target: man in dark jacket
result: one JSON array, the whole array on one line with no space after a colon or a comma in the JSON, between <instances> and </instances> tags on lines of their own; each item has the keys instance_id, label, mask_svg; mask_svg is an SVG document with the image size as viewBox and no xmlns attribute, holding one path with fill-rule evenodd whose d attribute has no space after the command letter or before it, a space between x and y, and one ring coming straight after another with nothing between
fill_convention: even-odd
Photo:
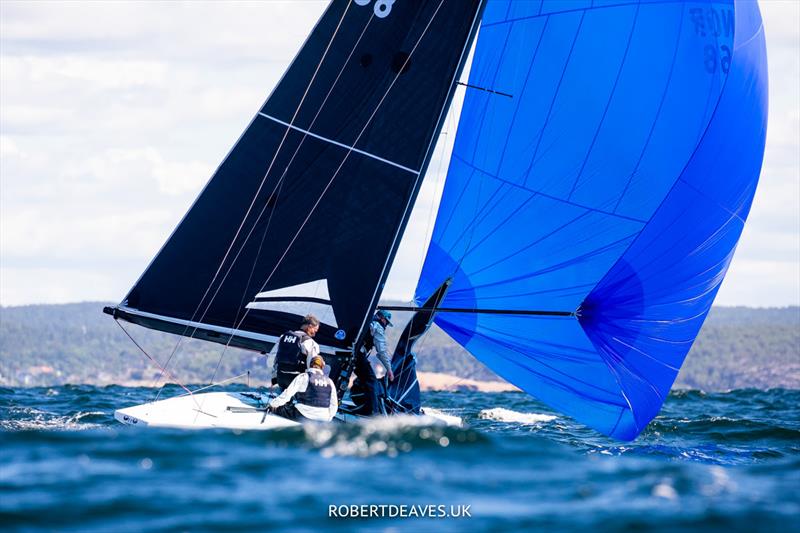
<instances>
[{"instance_id":1,"label":"man in dark jacket","mask_svg":"<svg viewBox=\"0 0 800 533\"><path fill-rule=\"evenodd\" d=\"M272 371L272 385L276 384L282 389L286 389L294 378L306 371L312 358L320 353L319 345L313 339L319 329L320 321L313 315L309 314L305 316L302 324L299 330L286 332L280 338L277 345L277 352Z\"/></svg>"}]
</instances>

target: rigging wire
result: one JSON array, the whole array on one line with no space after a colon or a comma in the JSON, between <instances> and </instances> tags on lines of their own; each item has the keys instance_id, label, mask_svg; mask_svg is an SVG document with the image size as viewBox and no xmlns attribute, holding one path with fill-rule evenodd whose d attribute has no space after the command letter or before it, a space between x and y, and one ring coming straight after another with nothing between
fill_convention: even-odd
<instances>
[{"instance_id":1,"label":"rigging wire","mask_svg":"<svg viewBox=\"0 0 800 533\"><path fill-rule=\"evenodd\" d=\"M190 322L193 322L196 315L223 267L261 191L287 137L291 128L287 128L267 170L236 232L211 281L205 291L192 315ZM290 121L293 124L308 93L333 42L352 3L348 3L336 27L304 93ZM164 366L165 371L177 351L190 326L187 324L179 338ZM210 307L211 303L209 303L202 315L204 317ZM160 395L163 387L161 387L156 396L156 400ZM190 338L196 333L197 329L195 326ZM162 379L163 371L156 383Z\"/></svg>"},{"instance_id":2,"label":"rigging wire","mask_svg":"<svg viewBox=\"0 0 800 533\"><path fill-rule=\"evenodd\" d=\"M268 218L264 233L263 235L246 284L234 321L235 324L241 310L247 297L247 290L249 287L253 277L257 263L261 253L271 223L274 210L273 210ZM214 371L209 381L213 382L218 372L225 354L233 338L233 333L226 343L221 353ZM228 271L218 287L209 305L212 303L225 280L233 265L232 263ZM282 186L282 182L280 182L277 188L279 197ZM200 322L205 318L205 312L201 317ZM257 219L253 226L254 227L258 223ZM234 259L234 261L238 258L239 254ZM243 249L245 243L243 243L242 248ZM265 205L269 203L268 201Z\"/></svg>"},{"instance_id":3,"label":"rigging wire","mask_svg":"<svg viewBox=\"0 0 800 533\"><path fill-rule=\"evenodd\" d=\"M232 325L234 332L228 340L221 354L216 369L210 381L214 380L219 369L222 360L235 334L245 319L249 309L242 305L247 297L247 292L261 252L261 246L254 260L251 273L242 296L240 307ZM367 29L374 18L374 12L368 20L357 40L352 47L348 56L343 63L334 81L329 88L326 95L315 114L307 129L310 132L333 91L356 49L360 43ZM231 263L223 279L218 286L209 305L201 318L201 322L223 284L247 242L264 213L269 201L263 205L261 212L258 215L250 231L244 240L238 252ZM300 150L308 135L304 132L301 140L283 171L279 179L275 189L278 190L278 196L290 167ZM262 240L262 247L267 235L275 210L271 210ZM239 312L243 306L246 310L240 322L238 318ZM267 282L265 282L261 289L256 292L262 292L266 287ZM319 281L317 285L317 291L319 288Z\"/></svg>"},{"instance_id":4,"label":"rigging wire","mask_svg":"<svg viewBox=\"0 0 800 533\"><path fill-rule=\"evenodd\" d=\"M447 151L447 146L450 139L448 136L453 127L452 123L453 119L453 109L452 105L448 111L448 118L450 125L446 126L442 132L440 140L441 146L436 174L436 179L433 189L433 194L429 211L425 237L422 242L422 246L421 260L418 272L415 279L419 280L423 270L425 261L425 252L430 244L429 239L431 236L432 229L435 219L434 214L437 210L437 198L441 199L446 179L442 174L442 167ZM440 183L442 191L440 191Z\"/></svg>"},{"instance_id":5,"label":"rigging wire","mask_svg":"<svg viewBox=\"0 0 800 533\"><path fill-rule=\"evenodd\" d=\"M238 379L250 375L250 371L249 370L245 372L233 377L217 382L212 383L206 386L190 391L190 394L198 393L198 392L224 384ZM249 378L248 380L248 386L249 384ZM187 396L185 394L181 396Z\"/></svg>"},{"instance_id":6,"label":"rigging wire","mask_svg":"<svg viewBox=\"0 0 800 533\"><path fill-rule=\"evenodd\" d=\"M448 111L445 127L441 133L439 155L436 176L436 180L433 188L434 192L429 211L425 237L422 243L422 259L416 279L420 278L424 266L425 256L425 250L429 244L429 240L434 220L434 215L437 198L441 198L441 194L446 180L442 173L442 167L448 151L448 145L449 139L447 134L455 128L454 121L454 108L451 106ZM409 350L409 343L411 336L411 330L409 329L407 337L405 340L406 350L406 355L403 360L398 371L398 375L402 375L405 370L407 360L412 354ZM398 387L405 397L411 376L409 374L405 379L401 387ZM426 331L417 342L419 342L419 346L418 350L422 350L424 346L428 336ZM416 301L413 299L409 302L412 307L416 305ZM440 183L442 184L442 189L439 193ZM410 319L413 320L414 314ZM433 313L437 311L434 308Z\"/></svg>"},{"instance_id":7,"label":"rigging wire","mask_svg":"<svg viewBox=\"0 0 800 533\"><path fill-rule=\"evenodd\" d=\"M398 371L398 375L402 375L405 369L406 362L409 357L414 357L413 352L410 352L410 348L409 344L411 336L411 328L408 328L408 334L405 340L405 355ZM410 379L410 373L406 378L403 384L402 388L398 386L398 390L403 392L402 399L407 393L406 388ZM412 315L411 319L412 322L415 315ZM427 335L423 335L423 341L425 336ZM394 402L399 404L399 401ZM396 379L400 379L397 376ZM388 390L387 393L388 396Z\"/></svg>"},{"instance_id":8,"label":"rigging wire","mask_svg":"<svg viewBox=\"0 0 800 533\"><path fill-rule=\"evenodd\" d=\"M147 358L161 370L163 375L164 373L178 385L186 391L187 391L188 395L192 395L192 391L186 387L186 386L170 373L151 356L130 334L115 317L114 321ZM193 401L197 404L196 400Z\"/></svg>"},{"instance_id":9,"label":"rigging wire","mask_svg":"<svg viewBox=\"0 0 800 533\"><path fill-rule=\"evenodd\" d=\"M513 98L513 95L508 93L487 88L463 82L458 81L457 84L465 87L480 90L489 93L507 97L509 98Z\"/></svg>"}]
</instances>

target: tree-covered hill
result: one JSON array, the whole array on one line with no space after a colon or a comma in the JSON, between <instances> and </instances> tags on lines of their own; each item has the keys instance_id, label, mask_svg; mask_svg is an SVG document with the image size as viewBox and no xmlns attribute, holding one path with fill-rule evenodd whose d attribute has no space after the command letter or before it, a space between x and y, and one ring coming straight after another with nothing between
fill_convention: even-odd
<instances>
[{"instance_id":1,"label":"tree-covered hill","mask_svg":"<svg viewBox=\"0 0 800 533\"><path fill-rule=\"evenodd\" d=\"M151 383L159 372L126 336L110 317L102 313L103 302L57 305L37 305L0 308L0 386L51 385L65 383L94 383L101 384L133 382ZM679 375L676 385L711 390L751 387L762 388L777 387L800 388L800 307L762 309L735 307L713 309ZM225 379L251 371L252 381L263 381L267 376L264 357L252 352L230 349L221 357L224 346L189 340L183 341L168 367L181 382L208 383L221 359L215 380ZM455 343L435 326L417 348L420 370L442 372L475 379L498 379L494 374ZM150 355L163 364L175 348L179 337L124 324L134 337ZM396 313L395 327L389 331L398 336L409 313Z\"/></svg>"}]
</instances>

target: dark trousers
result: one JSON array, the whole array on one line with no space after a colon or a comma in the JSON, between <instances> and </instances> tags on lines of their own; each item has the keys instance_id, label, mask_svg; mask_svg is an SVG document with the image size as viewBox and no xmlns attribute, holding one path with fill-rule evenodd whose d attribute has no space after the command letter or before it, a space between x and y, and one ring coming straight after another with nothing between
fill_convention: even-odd
<instances>
[{"instance_id":1,"label":"dark trousers","mask_svg":"<svg viewBox=\"0 0 800 533\"><path fill-rule=\"evenodd\" d=\"M384 411L382 399L384 392L370 363L366 354L359 353L356 360L355 373L364 394L364 412L367 414L384 414Z\"/></svg>"},{"instance_id":2,"label":"dark trousers","mask_svg":"<svg viewBox=\"0 0 800 533\"><path fill-rule=\"evenodd\" d=\"M304 418L301 414L296 408L294 404L291 401L281 406L276 408L275 407L272 411L273 414L286 418L290 420L301 420Z\"/></svg>"},{"instance_id":3,"label":"dark trousers","mask_svg":"<svg viewBox=\"0 0 800 533\"><path fill-rule=\"evenodd\" d=\"M284 390L289 387L291 383L299 374L299 372L283 372L279 370L277 373L277 383L280 389Z\"/></svg>"}]
</instances>

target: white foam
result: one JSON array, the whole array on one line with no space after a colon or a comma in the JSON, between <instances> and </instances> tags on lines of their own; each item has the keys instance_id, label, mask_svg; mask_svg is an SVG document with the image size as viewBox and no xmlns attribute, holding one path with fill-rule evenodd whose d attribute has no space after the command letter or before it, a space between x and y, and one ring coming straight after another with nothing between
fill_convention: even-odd
<instances>
[{"instance_id":1,"label":"white foam","mask_svg":"<svg viewBox=\"0 0 800 533\"><path fill-rule=\"evenodd\" d=\"M503 408L484 409L479 413L478 418L506 422L511 422L523 424L537 424L551 421L556 419L556 416L537 413L528 413L518 412Z\"/></svg>"},{"instance_id":2,"label":"white foam","mask_svg":"<svg viewBox=\"0 0 800 533\"><path fill-rule=\"evenodd\" d=\"M0 428L11 430L75 430L92 429L105 427L103 424L82 422L81 419L88 416L104 415L108 414L101 411L79 412L71 416L67 415L57 415L33 408L28 408L23 411L28 416L21 418L0 421Z\"/></svg>"},{"instance_id":3,"label":"white foam","mask_svg":"<svg viewBox=\"0 0 800 533\"><path fill-rule=\"evenodd\" d=\"M345 426L318 424L304 424L303 429L307 437L325 458L337 456L364 457L379 455L394 457L401 453L410 452L418 439L423 441L434 442L443 448L451 445L451 438L443 434L450 425L440 417L446 416L460 423L460 419L453 415L446 415L440 411L432 410L437 416L432 416L427 408L428 415L396 415L385 417L366 418Z\"/></svg>"},{"instance_id":4,"label":"white foam","mask_svg":"<svg viewBox=\"0 0 800 533\"><path fill-rule=\"evenodd\" d=\"M664 479L658 484L653 487L651 493L654 497L661 498L669 500L675 500L678 498L678 494L674 487L671 484L671 479Z\"/></svg>"},{"instance_id":5,"label":"white foam","mask_svg":"<svg viewBox=\"0 0 800 533\"><path fill-rule=\"evenodd\" d=\"M398 432L410 428L433 426L445 427L449 425L460 425L461 421L458 417L447 416L455 422L448 424L449 420L444 420L434 415L434 413L440 415L444 414L439 411L424 408L423 414L419 415L403 414L384 417L378 417L364 418L355 422L364 429L365 433L389 433Z\"/></svg>"}]
</instances>

